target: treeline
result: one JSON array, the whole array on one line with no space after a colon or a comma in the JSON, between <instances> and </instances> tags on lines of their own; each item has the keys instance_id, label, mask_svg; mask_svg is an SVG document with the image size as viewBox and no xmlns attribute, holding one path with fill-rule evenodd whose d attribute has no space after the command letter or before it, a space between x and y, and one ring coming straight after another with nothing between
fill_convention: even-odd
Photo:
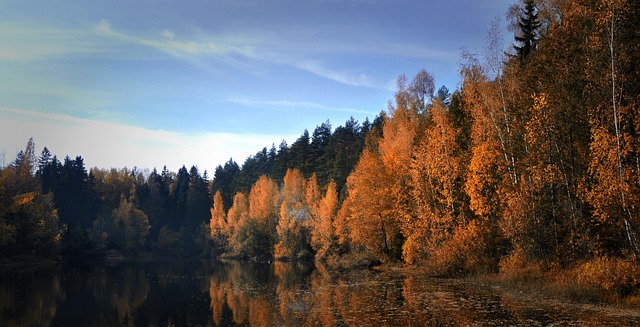
<instances>
[{"instance_id":1,"label":"treeline","mask_svg":"<svg viewBox=\"0 0 640 327\"><path fill-rule=\"evenodd\" d=\"M232 159L223 165L216 167L212 184L213 193L220 191L225 208L229 209L233 202L234 195L239 192L248 193L253 184L263 175L272 179L281 186L288 169L294 168L299 170L305 178L315 175L320 186L324 187L331 181L335 182L339 192L344 192L344 186L348 177L358 160L363 147L366 136L372 131L380 131L384 118L384 112L371 122L367 119L361 124L352 117L343 125L332 130L331 123L327 121L316 127L310 136L307 130L289 146L284 139L277 150L274 144L268 151L266 147L254 155L247 158L241 167Z\"/></svg>"},{"instance_id":2,"label":"treeline","mask_svg":"<svg viewBox=\"0 0 640 327\"><path fill-rule=\"evenodd\" d=\"M36 158L34 140L29 140L25 150L19 153L14 162L0 171L0 252L5 256L31 255L52 256L60 254L77 255L90 250L117 249L127 253L153 249L161 251L197 254L208 244L207 231L201 230L210 217L211 196L206 173L202 177L195 166L188 170L183 166L177 173L168 172L166 168L159 174L155 169L146 176L135 169L96 169L86 170L83 158L79 156L74 159L67 157L62 162L45 147L40 156Z\"/></svg>"},{"instance_id":3,"label":"treeline","mask_svg":"<svg viewBox=\"0 0 640 327\"><path fill-rule=\"evenodd\" d=\"M428 267L438 274L485 271L515 272L533 267L575 269L583 272L576 278L633 290L639 285L640 169L640 8L635 1L525 1L512 12L516 29L516 46L505 55L496 27L491 29L485 55L463 54L460 89L450 94L445 87L436 92L432 75L422 70L411 81L401 75L393 103L374 122L361 125L352 120L332 131L328 122L303 135L290 146L285 143L249 157L241 167L231 160L216 169L210 189L195 167L188 171L183 167L177 174L152 172L147 178L135 171L119 170L85 172L81 158L60 163L42 154L37 170L30 147L2 172L0 242L3 252L54 249L61 239L67 248L97 247L181 249L234 256L293 259L314 256L318 260L365 257L383 262L400 261ZM54 182L47 182L46 167L54 167Z\"/></svg>"},{"instance_id":4,"label":"treeline","mask_svg":"<svg viewBox=\"0 0 640 327\"><path fill-rule=\"evenodd\" d=\"M317 127L311 136L306 130L290 147L284 140L277 151L273 145L268 152L266 148L247 159L241 167L232 160L216 168L213 182L209 181L207 173L201 174L195 165L188 169L184 166L176 172L169 172L166 167L161 171L142 172L137 169L86 169L82 156L64 158L62 162L45 147L38 157L35 153L35 143L31 139L10 165L0 170L0 253L6 257L36 254L41 256L76 255L98 250L116 249L126 253L139 253L143 251L153 251L176 255L209 255L219 249L213 241L209 227L214 192L221 191L230 208L235 192L247 192L260 176L269 176L281 184L288 169L296 168L307 176L314 172L323 185L335 180L337 189L343 188L347 177L355 165L364 144L364 138L376 126L381 126L382 118L376 118L372 124L367 120L361 125L352 118L334 130L328 121Z\"/></svg>"}]
</instances>

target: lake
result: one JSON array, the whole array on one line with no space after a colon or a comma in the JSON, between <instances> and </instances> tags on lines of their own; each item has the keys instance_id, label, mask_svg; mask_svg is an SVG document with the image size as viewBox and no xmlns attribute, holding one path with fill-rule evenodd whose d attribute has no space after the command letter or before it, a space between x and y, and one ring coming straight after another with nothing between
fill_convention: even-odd
<instances>
[{"instance_id":1,"label":"lake","mask_svg":"<svg viewBox=\"0 0 640 327\"><path fill-rule=\"evenodd\" d=\"M489 326L498 325L521 326L625 326L640 326L640 314L632 310L592 305L571 304L543 298L539 295L502 292L492 287L468 280L435 279L408 272L352 271L332 274L321 266L316 267L300 264L277 262L273 263L162 261L149 263L122 263L112 268L104 264L22 268L0 272L0 326L401 326Z\"/></svg>"}]
</instances>

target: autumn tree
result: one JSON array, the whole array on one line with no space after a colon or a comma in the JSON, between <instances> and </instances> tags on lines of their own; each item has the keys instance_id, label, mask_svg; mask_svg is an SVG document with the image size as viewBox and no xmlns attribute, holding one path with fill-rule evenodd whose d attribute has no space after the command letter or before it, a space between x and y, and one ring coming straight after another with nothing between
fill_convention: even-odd
<instances>
[{"instance_id":1,"label":"autumn tree","mask_svg":"<svg viewBox=\"0 0 640 327\"><path fill-rule=\"evenodd\" d=\"M524 98L529 98L528 122L524 125L526 144L528 150L525 162L528 167L527 177L523 180L526 184L526 202L531 209L528 224L517 228L523 233L519 238L525 238L527 251L535 258L545 258L569 264L594 251L593 239L590 234L590 219L583 188L588 177L589 143L591 136L587 110L588 97L584 94L588 81L585 72L585 63L589 62L589 42L585 35L585 26L592 26L591 19L579 2L564 2L561 7L556 0L538 2L542 19L548 31L542 34L535 54L528 58L526 67L520 74Z\"/></svg>"},{"instance_id":2,"label":"autumn tree","mask_svg":"<svg viewBox=\"0 0 640 327\"><path fill-rule=\"evenodd\" d=\"M611 231L609 236L601 240L607 251L627 253L638 259L640 254L640 242L639 238L640 218L640 139L637 134L640 129L640 117L638 107L640 100L640 70L637 63L640 59L640 38L638 34L640 9L636 2L623 0L597 1L586 9L593 15L594 28L589 38L591 60L587 63L586 72L589 82L587 86L591 100L588 104L592 138L591 145L591 159L589 163L589 172L593 181L589 190L588 199L593 208L594 216L605 231Z\"/></svg>"},{"instance_id":3,"label":"autumn tree","mask_svg":"<svg viewBox=\"0 0 640 327\"><path fill-rule=\"evenodd\" d=\"M277 235L278 241L274 249L274 256L278 258L297 259L306 257L310 255L309 234L310 219L309 210L305 202L305 196L306 182L301 172L296 169L289 169L284 179L284 183L281 190L281 196L280 215L277 227Z\"/></svg>"},{"instance_id":4,"label":"autumn tree","mask_svg":"<svg viewBox=\"0 0 640 327\"><path fill-rule=\"evenodd\" d=\"M324 196L321 198L317 208L317 214L312 216L311 237L311 245L316 254L316 259L321 259L331 254L331 248L334 247L337 241L334 230L333 224L338 208L338 197L335 182L331 181L328 185Z\"/></svg>"},{"instance_id":5,"label":"autumn tree","mask_svg":"<svg viewBox=\"0 0 640 327\"><path fill-rule=\"evenodd\" d=\"M45 194L35 191L21 194L14 196L11 204L4 213L2 230L0 231L3 235L1 240L5 244L9 244L13 243L11 254L17 254L33 252L42 255L56 255L60 249L61 243L62 231L60 227L57 212L55 208L52 194Z\"/></svg>"},{"instance_id":6,"label":"autumn tree","mask_svg":"<svg viewBox=\"0 0 640 327\"><path fill-rule=\"evenodd\" d=\"M232 253L238 255L242 255L242 250L243 244L246 240L244 239L249 235L240 235L240 230L248 222L249 208L248 198L242 193L238 192L234 197L232 206L227 213L227 231L229 239L229 245Z\"/></svg>"},{"instance_id":7,"label":"autumn tree","mask_svg":"<svg viewBox=\"0 0 640 327\"><path fill-rule=\"evenodd\" d=\"M413 154L410 170L413 200L415 204L415 217L410 216L404 221L403 230L407 238L403 248L405 261L411 263L429 258L429 249L436 249L449 238L455 227L465 223L466 203L464 198L462 185L464 178L464 164L457 140L457 131L453 126L447 114L446 109L441 102L435 102L430 110L428 123Z\"/></svg>"},{"instance_id":8,"label":"autumn tree","mask_svg":"<svg viewBox=\"0 0 640 327\"><path fill-rule=\"evenodd\" d=\"M262 175L251 188L249 199L249 218L255 222L256 231L254 237L259 240L261 247L255 251L270 256L273 251L276 235L276 227L278 223L280 200L278 185L271 179Z\"/></svg>"},{"instance_id":9,"label":"autumn tree","mask_svg":"<svg viewBox=\"0 0 640 327\"><path fill-rule=\"evenodd\" d=\"M30 253L36 253L42 255L56 255L61 247L62 230L51 192L43 195L36 173L35 142L30 138L24 151L20 151L11 165L0 170L0 253L11 255Z\"/></svg>"},{"instance_id":10,"label":"autumn tree","mask_svg":"<svg viewBox=\"0 0 640 327\"><path fill-rule=\"evenodd\" d=\"M226 214L222 197L221 192L217 191L214 196L213 201L213 207L210 209L211 213L210 226L211 236L218 245L222 247L226 246L229 237Z\"/></svg>"},{"instance_id":11,"label":"autumn tree","mask_svg":"<svg viewBox=\"0 0 640 327\"><path fill-rule=\"evenodd\" d=\"M523 107L520 85L517 78L518 66L506 64L499 36L498 27L494 24L489 33L487 53L482 64L476 56L465 54L467 62L462 69L462 93L463 107L472 121L470 132L470 156L465 183L465 191L469 197L471 211L486 224L491 233L494 244L486 250L489 257L499 258L500 253L489 249L503 246L499 245L500 238L497 228L509 238L520 222L528 218L527 206L523 201L523 174L526 169L523 160L527 150L524 140L524 126L526 122L526 102Z\"/></svg>"},{"instance_id":12,"label":"autumn tree","mask_svg":"<svg viewBox=\"0 0 640 327\"><path fill-rule=\"evenodd\" d=\"M354 245L363 247L377 258L387 260L400 258L402 244L399 224L395 215L394 205L391 201L386 188L391 184L383 162L377 150L377 144L370 144L363 152L353 172L347 180L348 195L343 204L337 219L334 223L341 243L352 241ZM377 139L368 141L370 143L378 143Z\"/></svg>"}]
</instances>

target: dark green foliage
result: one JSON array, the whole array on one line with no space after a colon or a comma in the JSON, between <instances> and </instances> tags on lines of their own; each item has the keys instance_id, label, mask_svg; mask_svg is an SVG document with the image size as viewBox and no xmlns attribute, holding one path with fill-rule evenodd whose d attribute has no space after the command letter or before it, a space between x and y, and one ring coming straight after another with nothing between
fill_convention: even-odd
<instances>
[{"instance_id":1,"label":"dark green foliage","mask_svg":"<svg viewBox=\"0 0 640 327\"><path fill-rule=\"evenodd\" d=\"M75 252L86 246L87 240L85 230L90 227L97 214L97 198L93 189L92 179L85 169L83 157L78 156L74 159L65 156L64 164L60 163L55 156L50 160L46 160L48 154L44 153L40 161L39 175L41 176L43 191L47 193L52 192L54 196L55 207L57 208L61 223L71 231L63 235L68 251Z\"/></svg>"},{"instance_id":2,"label":"dark green foliage","mask_svg":"<svg viewBox=\"0 0 640 327\"><path fill-rule=\"evenodd\" d=\"M190 177L189 173L184 165L178 170L175 181L173 185L171 195L173 202L174 212L176 221L174 222L174 226L169 226L175 228L179 226L178 220L183 220L187 214L187 204L189 185L190 181Z\"/></svg>"},{"instance_id":3,"label":"dark green foliage","mask_svg":"<svg viewBox=\"0 0 640 327\"><path fill-rule=\"evenodd\" d=\"M364 137L361 132L361 127L355 119L351 118L346 122L344 126L339 126L334 132L330 140L325 153L325 163L329 172L328 177L336 182L338 192L340 193L346 182L348 176L355 166L364 146Z\"/></svg>"},{"instance_id":4,"label":"dark green foliage","mask_svg":"<svg viewBox=\"0 0 640 327\"><path fill-rule=\"evenodd\" d=\"M329 183L331 172L327 167L326 161L324 159L332 137L331 124L327 121L319 126L317 126L312 135L309 154L310 158L309 161L309 167L310 171L315 172L318 182L321 187Z\"/></svg>"},{"instance_id":5,"label":"dark green foliage","mask_svg":"<svg viewBox=\"0 0 640 327\"><path fill-rule=\"evenodd\" d=\"M308 131L304 130L303 134L292 144L289 150L289 155L288 168L296 168L300 170L305 178L310 176L311 171L309 163L310 149L310 139Z\"/></svg>"},{"instance_id":6,"label":"dark green foliage","mask_svg":"<svg viewBox=\"0 0 640 327\"><path fill-rule=\"evenodd\" d=\"M270 175L272 179L274 179L278 184L282 184L284 177L289 166L289 148L287 143L284 139L279 146L274 162L273 169Z\"/></svg>"},{"instance_id":7,"label":"dark green foliage","mask_svg":"<svg viewBox=\"0 0 640 327\"><path fill-rule=\"evenodd\" d=\"M520 34L515 36L515 40L520 44L513 47L517 50L517 55L523 63L532 51L536 49L538 42L538 29L542 26L538 19L538 15L536 5L533 0L524 0L524 8L519 18L518 24L520 29Z\"/></svg>"},{"instance_id":8,"label":"dark green foliage","mask_svg":"<svg viewBox=\"0 0 640 327\"><path fill-rule=\"evenodd\" d=\"M233 192L234 195L238 191L247 193L250 188L258 179L261 175L268 174L273 165L273 161L270 157L266 147L256 153L256 155L248 157L245 161L240 171L236 187L236 192Z\"/></svg>"},{"instance_id":9,"label":"dark green foliage","mask_svg":"<svg viewBox=\"0 0 640 327\"><path fill-rule=\"evenodd\" d=\"M443 85L440 89L438 89L435 100L442 103L445 107L449 107L451 103L451 95L448 88L447 87Z\"/></svg>"},{"instance_id":10,"label":"dark green foliage","mask_svg":"<svg viewBox=\"0 0 640 327\"><path fill-rule=\"evenodd\" d=\"M151 226L150 239L156 240L160 232L161 228L169 223L171 207L169 204L169 187L162 175L158 174L155 167L147 179L146 183L136 184L136 203L139 208L147 214Z\"/></svg>"},{"instance_id":11,"label":"dark green foliage","mask_svg":"<svg viewBox=\"0 0 640 327\"><path fill-rule=\"evenodd\" d=\"M241 248L237 250L240 252L235 254L240 257L247 258L257 258L264 259L270 256L272 240L271 241L272 236L259 227L257 222L252 219L243 224L234 236L236 239L237 244L241 244Z\"/></svg>"},{"instance_id":12,"label":"dark green foliage","mask_svg":"<svg viewBox=\"0 0 640 327\"><path fill-rule=\"evenodd\" d=\"M187 195L187 212L185 224L189 230L195 232L198 227L204 222L208 222L211 216L209 209L212 203L212 198L209 193L208 182L204 177L200 176L197 167L192 166L190 170L190 180Z\"/></svg>"},{"instance_id":13,"label":"dark green foliage","mask_svg":"<svg viewBox=\"0 0 640 327\"><path fill-rule=\"evenodd\" d=\"M232 158L223 165L219 165L214 172L214 178L212 184L212 195L219 191L220 191L223 201L224 206L227 210L233 205L233 198L236 192L240 177L240 167Z\"/></svg>"}]
</instances>

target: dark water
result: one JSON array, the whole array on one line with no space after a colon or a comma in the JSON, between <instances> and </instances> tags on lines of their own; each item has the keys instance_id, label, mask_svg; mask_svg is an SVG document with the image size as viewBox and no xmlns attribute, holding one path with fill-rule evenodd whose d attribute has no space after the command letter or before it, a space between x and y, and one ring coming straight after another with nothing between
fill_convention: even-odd
<instances>
[{"instance_id":1,"label":"dark water","mask_svg":"<svg viewBox=\"0 0 640 327\"><path fill-rule=\"evenodd\" d=\"M104 265L66 266L0 272L0 326L328 326L606 326L640 326L640 314L631 310L562 303L524 294L509 294L468 281L435 279L404 273L359 271L337 274L324 269L289 263L255 264L238 262L214 263L164 261L145 264L124 263L112 268Z\"/></svg>"}]
</instances>

